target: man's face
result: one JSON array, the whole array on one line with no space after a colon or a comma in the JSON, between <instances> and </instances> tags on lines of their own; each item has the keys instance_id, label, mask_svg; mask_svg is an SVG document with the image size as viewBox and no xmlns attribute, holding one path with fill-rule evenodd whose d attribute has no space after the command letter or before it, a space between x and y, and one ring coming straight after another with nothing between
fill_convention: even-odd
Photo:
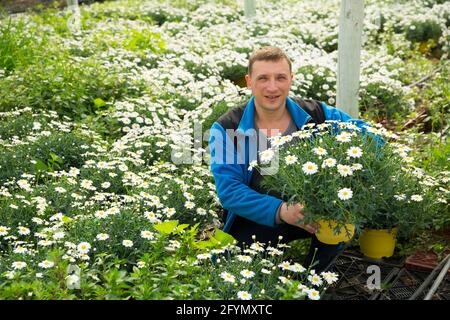
<instances>
[{"instance_id":1,"label":"man's face","mask_svg":"<svg viewBox=\"0 0 450 320\"><path fill-rule=\"evenodd\" d=\"M252 72L251 76L247 74L246 77L247 87L252 90L256 106L267 111L276 111L285 106L285 100L289 93L293 78L293 75L290 71L288 62L284 59L281 59L277 61L255 61L252 67Z\"/></svg>"}]
</instances>

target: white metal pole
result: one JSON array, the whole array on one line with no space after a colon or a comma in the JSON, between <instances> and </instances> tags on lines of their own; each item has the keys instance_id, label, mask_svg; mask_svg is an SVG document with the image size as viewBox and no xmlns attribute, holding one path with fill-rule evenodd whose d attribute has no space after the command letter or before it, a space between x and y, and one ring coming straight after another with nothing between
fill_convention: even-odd
<instances>
[{"instance_id":1,"label":"white metal pole","mask_svg":"<svg viewBox=\"0 0 450 320\"><path fill-rule=\"evenodd\" d=\"M255 16L256 14L255 0L244 0L244 11L245 15L247 18L251 18Z\"/></svg>"},{"instance_id":2,"label":"white metal pole","mask_svg":"<svg viewBox=\"0 0 450 320\"><path fill-rule=\"evenodd\" d=\"M338 64L337 87L337 101L336 106L356 119L359 113L358 103L358 99L360 72L360 61L361 41L363 25L364 11L364 4L363 0L342 0L339 24L338 47Z\"/></svg>"}]
</instances>

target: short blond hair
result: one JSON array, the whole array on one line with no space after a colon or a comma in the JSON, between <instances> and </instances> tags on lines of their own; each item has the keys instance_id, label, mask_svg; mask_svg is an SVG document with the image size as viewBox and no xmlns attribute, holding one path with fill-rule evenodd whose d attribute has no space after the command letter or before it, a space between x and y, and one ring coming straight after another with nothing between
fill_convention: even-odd
<instances>
[{"instance_id":1,"label":"short blond hair","mask_svg":"<svg viewBox=\"0 0 450 320\"><path fill-rule=\"evenodd\" d=\"M278 61L282 59L285 59L288 63L290 72L292 72L292 65L291 61L284 51L281 49L277 47L270 46L266 46L258 49L251 54L249 59L248 70L247 70L249 75L251 75L254 62L259 61Z\"/></svg>"}]
</instances>

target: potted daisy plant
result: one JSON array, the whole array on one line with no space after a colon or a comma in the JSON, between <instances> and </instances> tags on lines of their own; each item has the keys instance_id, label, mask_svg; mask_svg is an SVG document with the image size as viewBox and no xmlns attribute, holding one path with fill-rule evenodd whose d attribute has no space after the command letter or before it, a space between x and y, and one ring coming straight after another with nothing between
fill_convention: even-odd
<instances>
[{"instance_id":1,"label":"potted daisy plant","mask_svg":"<svg viewBox=\"0 0 450 320\"><path fill-rule=\"evenodd\" d=\"M385 229L408 233L417 227L424 225L425 221L418 211L412 216L405 217L418 200L426 197L417 191L420 184L412 179L414 175L401 166L407 158L404 153L398 151L395 144L390 144L387 140L396 136L383 129L366 126L361 128L351 122L327 121L320 125L310 124L289 136L279 136L272 138L271 150L260 156L261 162L251 165L263 174L262 184L270 191L278 191L288 204L300 203L304 205L305 223L318 223L320 227L316 235L320 241L330 244L334 244L351 239L355 232L362 235L364 228ZM268 174L265 165L277 157L278 166L276 170ZM406 206L398 200L392 205L394 199L404 197L409 201ZM406 196L403 191L405 185L411 186ZM266 156L273 153L273 157Z\"/></svg>"}]
</instances>

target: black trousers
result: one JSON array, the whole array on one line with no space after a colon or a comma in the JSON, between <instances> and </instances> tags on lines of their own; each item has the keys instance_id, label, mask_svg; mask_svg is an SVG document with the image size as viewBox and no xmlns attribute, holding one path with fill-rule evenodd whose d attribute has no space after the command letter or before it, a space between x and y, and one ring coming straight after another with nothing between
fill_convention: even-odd
<instances>
[{"instance_id":1,"label":"black trousers","mask_svg":"<svg viewBox=\"0 0 450 320\"><path fill-rule=\"evenodd\" d=\"M310 266L318 273L324 271L335 257L343 251L345 243L341 243L336 245L329 245L321 242L312 234L303 229L285 223L275 227L264 226L239 216L236 216L229 232L238 242L238 246L242 248L247 247L256 241L263 243L266 245L270 244L275 247L279 243L288 243L294 240L301 239L312 238L310 248L307 256L304 261L303 266L307 268ZM255 240L251 239L253 235L257 236ZM279 236L284 237L280 241Z\"/></svg>"}]
</instances>

